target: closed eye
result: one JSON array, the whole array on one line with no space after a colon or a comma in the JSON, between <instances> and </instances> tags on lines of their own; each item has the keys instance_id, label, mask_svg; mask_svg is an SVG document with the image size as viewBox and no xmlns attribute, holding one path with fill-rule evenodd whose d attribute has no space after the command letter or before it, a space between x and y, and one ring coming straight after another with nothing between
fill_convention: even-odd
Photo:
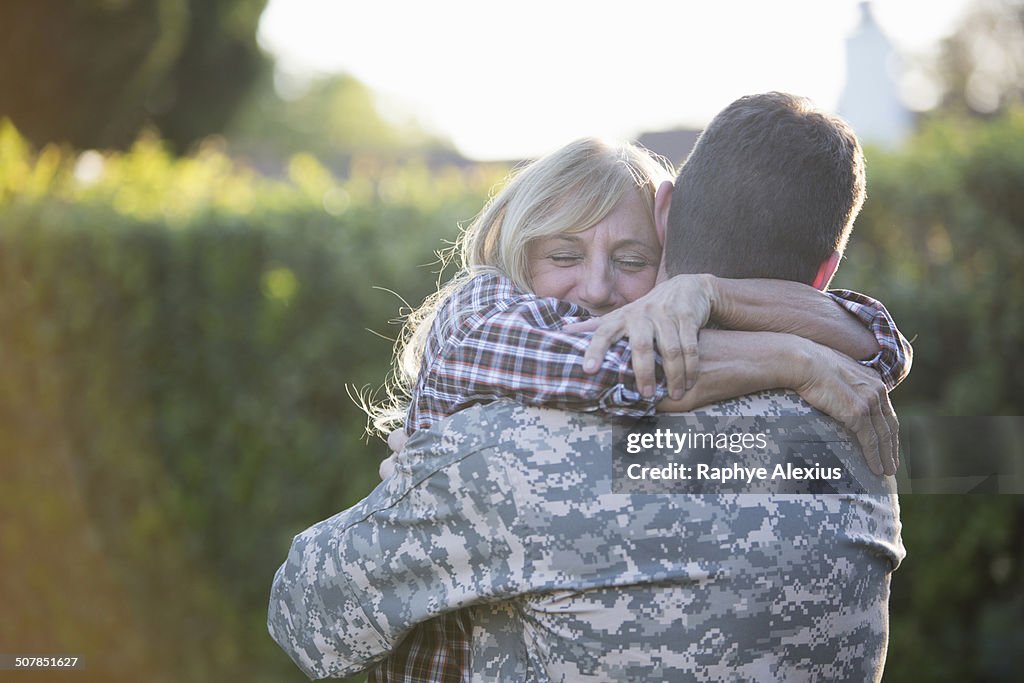
<instances>
[{"instance_id":1,"label":"closed eye","mask_svg":"<svg viewBox=\"0 0 1024 683\"><path fill-rule=\"evenodd\" d=\"M574 265L582 260L582 257L577 255L561 254L558 254L547 257L557 265L567 266Z\"/></svg>"},{"instance_id":2,"label":"closed eye","mask_svg":"<svg viewBox=\"0 0 1024 683\"><path fill-rule=\"evenodd\" d=\"M633 258L621 258L616 260L616 264L625 269L632 270L641 270L652 265L651 262L645 259Z\"/></svg>"}]
</instances>

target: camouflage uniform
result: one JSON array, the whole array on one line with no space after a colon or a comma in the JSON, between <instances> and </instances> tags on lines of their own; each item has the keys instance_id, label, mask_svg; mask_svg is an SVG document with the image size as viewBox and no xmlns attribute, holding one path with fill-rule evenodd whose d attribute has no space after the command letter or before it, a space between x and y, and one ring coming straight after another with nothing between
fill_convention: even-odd
<instances>
[{"instance_id":1,"label":"camouflage uniform","mask_svg":"<svg viewBox=\"0 0 1024 683\"><path fill-rule=\"evenodd\" d=\"M448 610L472 605L473 641L470 678L475 681L671 680L676 681L776 680L880 680L887 645L889 578L903 557L897 499L890 479L873 478L858 450L838 425L821 442L859 478L880 484L885 493L827 495L612 493L612 429L597 417L500 402L463 411L414 436L400 456L397 472L357 505L299 534L273 582L268 622L272 636L311 679L352 675L383 657L416 624ZM697 413L711 421L722 415L803 415L813 410L789 392L770 392L716 404Z\"/></svg>"}]
</instances>

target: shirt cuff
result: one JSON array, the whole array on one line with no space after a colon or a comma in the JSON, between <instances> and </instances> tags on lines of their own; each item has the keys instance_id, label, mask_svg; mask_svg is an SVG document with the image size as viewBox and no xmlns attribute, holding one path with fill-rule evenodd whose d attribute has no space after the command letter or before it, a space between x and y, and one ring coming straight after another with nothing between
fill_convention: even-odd
<instances>
[{"instance_id":1,"label":"shirt cuff","mask_svg":"<svg viewBox=\"0 0 1024 683\"><path fill-rule=\"evenodd\" d=\"M882 303L870 297L848 290L838 289L825 292L830 298L859 319L876 338L880 351L871 359L860 361L864 365L872 368L879 373L888 391L896 387L909 373L912 362L913 350L909 343L898 330L893 319Z\"/></svg>"}]
</instances>

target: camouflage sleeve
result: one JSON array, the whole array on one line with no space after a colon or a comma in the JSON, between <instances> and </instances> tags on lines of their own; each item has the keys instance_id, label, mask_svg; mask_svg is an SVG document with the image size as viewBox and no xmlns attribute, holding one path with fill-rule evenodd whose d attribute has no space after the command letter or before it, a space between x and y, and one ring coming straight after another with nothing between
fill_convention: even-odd
<instances>
[{"instance_id":1,"label":"camouflage sleeve","mask_svg":"<svg viewBox=\"0 0 1024 683\"><path fill-rule=\"evenodd\" d=\"M294 538L288 557L273 579L268 616L269 634L312 679L353 675L385 656L417 623L460 607L512 598L531 592L562 588L618 585L665 569L626 561L618 544L609 542L608 516L625 515L626 497L619 496L603 518L587 518L603 503L583 500L594 492L577 486L581 472L572 459L582 456L587 472L610 474L610 464L592 460L610 457L610 429L597 429L597 418L562 411L534 409L503 401L467 409L411 437L397 462L396 473L355 506L309 528ZM580 434L561 433L552 448L552 432L536 416L560 420ZM581 558L577 547L602 543L606 544ZM589 420L590 429L578 430L577 418ZM606 478L599 488L610 490Z\"/></svg>"},{"instance_id":2,"label":"camouflage sleeve","mask_svg":"<svg viewBox=\"0 0 1024 683\"><path fill-rule=\"evenodd\" d=\"M496 599L519 592L523 549L508 528L515 513L501 469L489 470L481 459L473 457L486 442L477 437L482 433L459 421L462 433L438 437L438 429L418 432L407 445L395 474L353 507L315 525L294 538L288 557L273 579L268 617L269 633L310 679L348 676L363 670L392 650L413 626L441 613L483 600Z\"/></svg>"}]
</instances>

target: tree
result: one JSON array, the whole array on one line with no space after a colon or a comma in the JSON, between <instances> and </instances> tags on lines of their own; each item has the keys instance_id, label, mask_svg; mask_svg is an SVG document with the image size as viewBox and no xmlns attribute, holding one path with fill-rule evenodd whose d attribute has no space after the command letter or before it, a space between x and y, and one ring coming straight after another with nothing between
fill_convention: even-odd
<instances>
[{"instance_id":1,"label":"tree","mask_svg":"<svg viewBox=\"0 0 1024 683\"><path fill-rule=\"evenodd\" d=\"M381 115L375 95L365 84L349 74L337 74L316 79L308 83L300 95L286 100L278 92L268 73L251 92L244 109L227 132L233 152L268 165L302 152L311 153L333 168L344 168L353 155L364 153L379 157L403 156L410 152L454 153L451 143L424 130L414 122L394 122Z\"/></svg>"},{"instance_id":2,"label":"tree","mask_svg":"<svg viewBox=\"0 0 1024 683\"><path fill-rule=\"evenodd\" d=\"M967 14L956 31L942 42L939 55L934 67L936 80L943 92L940 105L941 109L981 115L990 115L1004 111L1010 104L1024 100L1024 0L980 0Z\"/></svg>"},{"instance_id":3,"label":"tree","mask_svg":"<svg viewBox=\"0 0 1024 683\"><path fill-rule=\"evenodd\" d=\"M0 117L7 116L36 145L52 142L67 143L79 148L127 148L145 125L155 125L178 152L205 135L221 131L228 123L249 87L270 64L255 42L257 23L267 0L108 0L101 2L54 0L17 0L0 4Z\"/></svg>"}]
</instances>

